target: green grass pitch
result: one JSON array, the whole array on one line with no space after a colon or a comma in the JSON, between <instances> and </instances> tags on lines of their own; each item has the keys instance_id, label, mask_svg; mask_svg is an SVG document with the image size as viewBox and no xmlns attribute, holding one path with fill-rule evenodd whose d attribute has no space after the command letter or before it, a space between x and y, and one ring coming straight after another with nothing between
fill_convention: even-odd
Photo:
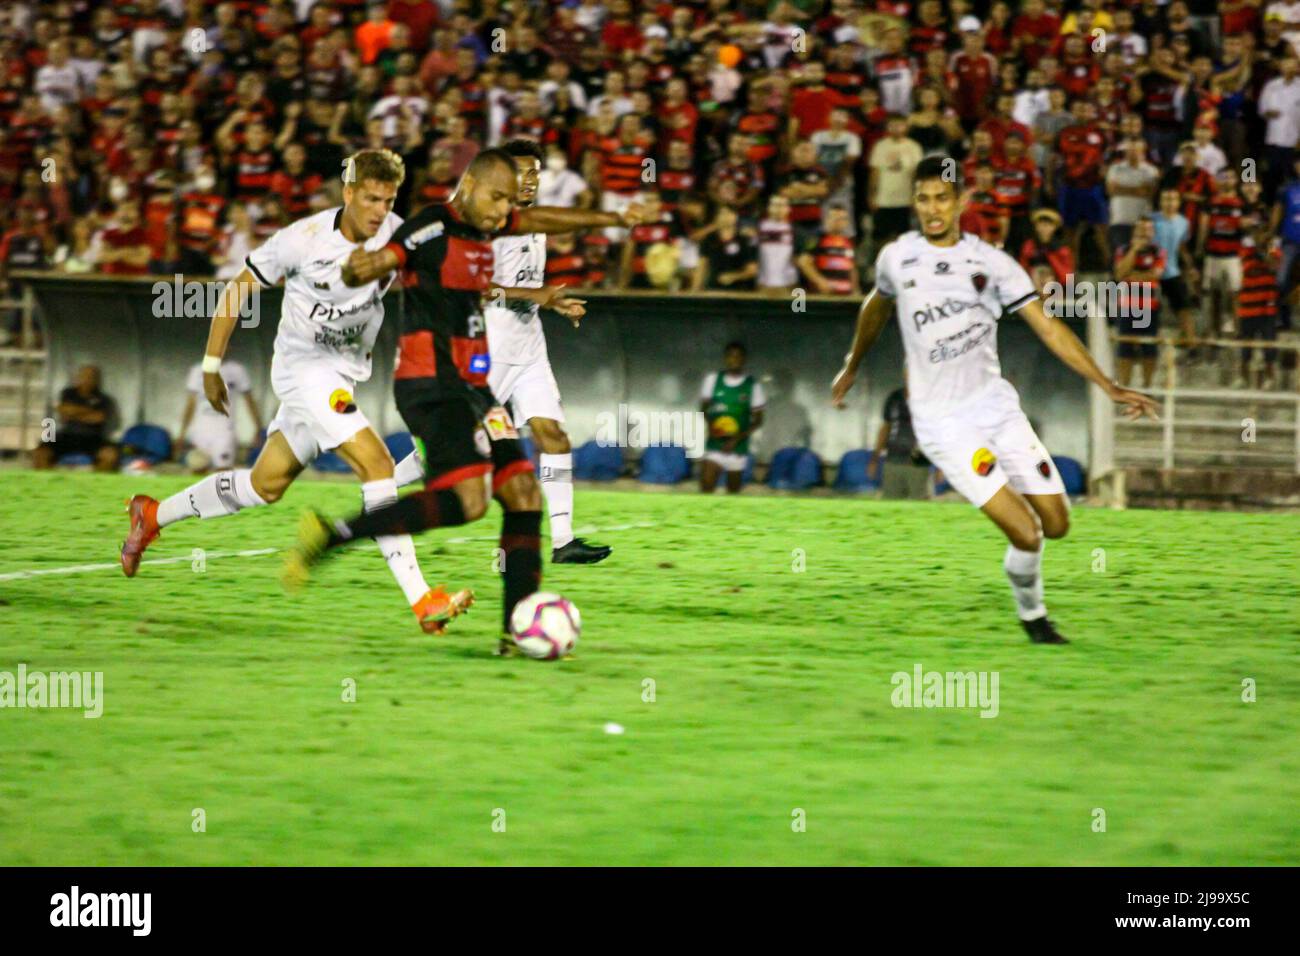
<instances>
[{"instance_id":1,"label":"green grass pitch","mask_svg":"<svg viewBox=\"0 0 1300 956\"><path fill-rule=\"evenodd\" d=\"M1300 515L1075 510L1071 536L1047 546L1047 601L1070 647L1031 647L1016 623L1001 566L1003 547L992 524L966 505L578 490L577 522L616 550L602 567L547 566L545 586L573 598L586 618L577 659L554 663L492 657L501 604L492 555L500 516L418 540L428 579L476 587L480 605L441 640L421 635L373 545L365 543L329 562L299 597L279 591L280 555L221 556L289 544L302 506L350 513L360 500L354 484L303 481L274 509L170 529L147 556L179 561L145 565L134 581L111 569L15 578L12 572L116 562L129 492L172 493L185 479L0 472L0 671L103 671L104 715L96 721L73 710L0 709L0 865L698 864L817 865L951 864L1208 865L1300 863L1300 658L1297 653ZM975 710L894 708L892 674L924 670L999 673L999 715L986 720ZM1242 701L1245 680L1254 681L1256 701Z\"/></svg>"}]
</instances>

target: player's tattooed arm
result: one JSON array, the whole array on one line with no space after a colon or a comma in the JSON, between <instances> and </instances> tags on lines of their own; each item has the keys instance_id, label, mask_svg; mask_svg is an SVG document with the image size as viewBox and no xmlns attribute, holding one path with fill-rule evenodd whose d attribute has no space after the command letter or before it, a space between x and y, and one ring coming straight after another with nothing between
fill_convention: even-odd
<instances>
[{"instance_id":1,"label":"player's tattooed arm","mask_svg":"<svg viewBox=\"0 0 1300 956\"><path fill-rule=\"evenodd\" d=\"M1082 377L1095 384L1113 401L1124 406L1126 418L1135 420L1145 416L1158 420L1159 404L1156 400L1140 392L1120 386L1102 371L1078 336L1061 320L1047 315L1040 299L1034 298L1017 311L1049 349L1069 367Z\"/></svg>"},{"instance_id":2,"label":"player's tattooed arm","mask_svg":"<svg viewBox=\"0 0 1300 956\"><path fill-rule=\"evenodd\" d=\"M211 321L205 356L217 359L224 357L236 323L243 314L246 302L260 284L250 269L246 266L223 290ZM225 383L218 371L205 371L203 377L205 397L214 409L224 415L229 415L229 401Z\"/></svg>"},{"instance_id":3,"label":"player's tattooed arm","mask_svg":"<svg viewBox=\"0 0 1300 956\"><path fill-rule=\"evenodd\" d=\"M343 264L341 271L342 280L345 286L356 287L364 285L396 270L399 264L397 253L390 247L370 252L358 246Z\"/></svg>"},{"instance_id":4,"label":"player's tattooed arm","mask_svg":"<svg viewBox=\"0 0 1300 956\"><path fill-rule=\"evenodd\" d=\"M893 313L894 299L884 295L877 289L873 289L863 302L859 312L853 340L850 350L846 355L844 365L832 382L832 404L839 409L844 407L847 394L853 386L860 365L865 355L875 341Z\"/></svg>"}]
</instances>

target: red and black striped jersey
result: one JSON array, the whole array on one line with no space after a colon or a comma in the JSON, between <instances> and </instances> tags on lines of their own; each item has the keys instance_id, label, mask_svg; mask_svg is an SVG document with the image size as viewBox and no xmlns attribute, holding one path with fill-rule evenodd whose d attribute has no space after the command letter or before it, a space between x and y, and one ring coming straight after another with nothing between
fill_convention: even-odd
<instances>
[{"instance_id":1,"label":"red and black striped jersey","mask_svg":"<svg viewBox=\"0 0 1300 956\"><path fill-rule=\"evenodd\" d=\"M242 150L237 153L234 160L235 169L234 190L236 198L243 200L254 200L262 197L269 191L275 162L275 155L269 148L258 152Z\"/></svg>"},{"instance_id":2,"label":"red and black striped jersey","mask_svg":"<svg viewBox=\"0 0 1300 956\"><path fill-rule=\"evenodd\" d=\"M994 182L994 190L1009 213L1013 215L1024 212L1032 203L1041 183L1041 175L1036 164L1026 156L1022 156L1020 160L1014 164L1009 160L994 164L995 177Z\"/></svg>"},{"instance_id":3,"label":"red and black striped jersey","mask_svg":"<svg viewBox=\"0 0 1300 956\"><path fill-rule=\"evenodd\" d=\"M676 210L681 200L695 191L697 178L692 170L678 170L669 168L661 171L659 175L658 185L663 207L670 212Z\"/></svg>"},{"instance_id":4,"label":"red and black striped jersey","mask_svg":"<svg viewBox=\"0 0 1300 956\"><path fill-rule=\"evenodd\" d=\"M832 294L851 294L853 290L852 279L855 266L853 238L840 235L822 234L810 251L817 271L829 282Z\"/></svg>"},{"instance_id":5,"label":"red and black striped jersey","mask_svg":"<svg viewBox=\"0 0 1300 956\"><path fill-rule=\"evenodd\" d=\"M645 273L645 256L650 247L657 243L670 243L682 233L673 214L664 211L658 221L640 223L631 227L628 231L628 238L633 244L632 271L639 275Z\"/></svg>"},{"instance_id":6,"label":"red and black striped jersey","mask_svg":"<svg viewBox=\"0 0 1300 956\"><path fill-rule=\"evenodd\" d=\"M1239 196L1221 193L1211 197L1205 210L1207 229L1205 251L1207 255L1234 257L1240 252L1243 229L1243 203Z\"/></svg>"},{"instance_id":7,"label":"red and black striped jersey","mask_svg":"<svg viewBox=\"0 0 1300 956\"><path fill-rule=\"evenodd\" d=\"M602 156L601 171L602 189L625 195L634 194L643 188L642 174L645 168L644 162L648 154L646 149L638 144L617 143L604 151Z\"/></svg>"},{"instance_id":8,"label":"red and black striped jersey","mask_svg":"<svg viewBox=\"0 0 1300 956\"><path fill-rule=\"evenodd\" d=\"M576 250L566 253L548 252L545 270L545 285L565 287L584 285L588 269L585 257Z\"/></svg>"},{"instance_id":9,"label":"red and black striped jersey","mask_svg":"<svg viewBox=\"0 0 1300 956\"><path fill-rule=\"evenodd\" d=\"M1261 253L1257 246L1244 249L1241 259L1242 267L1242 285L1238 295L1238 318L1265 318L1276 317L1278 310L1279 288L1277 278L1277 271L1281 255L1270 252Z\"/></svg>"},{"instance_id":10,"label":"red and black striped jersey","mask_svg":"<svg viewBox=\"0 0 1300 956\"><path fill-rule=\"evenodd\" d=\"M1177 103L1181 87L1179 83L1158 73L1148 73L1142 77L1142 94L1141 108L1145 123L1149 127L1170 128L1179 125Z\"/></svg>"},{"instance_id":11,"label":"red and black striped jersey","mask_svg":"<svg viewBox=\"0 0 1300 956\"><path fill-rule=\"evenodd\" d=\"M1160 307L1160 281L1140 281L1130 279L1118 282L1117 306L1121 315L1130 316L1136 314L1136 310L1148 304L1153 312ZM1150 245L1135 256L1133 269L1144 272L1155 272L1158 276L1165 271L1166 255L1163 249L1154 245ZM1127 244L1115 252L1115 263L1126 257L1130 248Z\"/></svg>"}]
</instances>

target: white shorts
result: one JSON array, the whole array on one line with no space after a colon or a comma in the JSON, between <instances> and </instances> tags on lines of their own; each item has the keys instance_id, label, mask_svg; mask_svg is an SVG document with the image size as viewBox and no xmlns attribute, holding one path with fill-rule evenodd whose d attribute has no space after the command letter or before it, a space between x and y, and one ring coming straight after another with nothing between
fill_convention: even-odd
<instances>
[{"instance_id":1,"label":"white shorts","mask_svg":"<svg viewBox=\"0 0 1300 956\"><path fill-rule=\"evenodd\" d=\"M913 428L921 449L952 486L976 507L983 507L1006 483L1025 495L1064 495L1065 489L1056 466L1020 407L1018 393L1007 381L1001 379L968 404L948 414L930 419L913 416Z\"/></svg>"},{"instance_id":2,"label":"white shorts","mask_svg":"<svg viewBox=\"0 0 1300 956\"><path fill-rule=\"evenodd\" d=\"M210 460L212 468L219 470L229 468L234 464L237 451L237 440L234 428L219 423L213 427L197 426L191 428L188 440L193 447L203 453Z\"/></svg>"},{"instance_id":3,"label":"white shorts","mask_svg":"<svg viewBox=\"0 0 1300 956\"><path fill-rule=\"evenodd\" d=\"M559 389L547 358L544 356L526 364L510 364L493 362L489 369L488 382L493 394L499 402L510 407L514 421L522 425L533 418L542 418L565 422Z\"/></svg>"},{"instance_id":4,"label":"white shorts","mask_svg":"<svg viewBox=\"0 0 1300 956\"><path fill-rule=\"evenodd\" d=\"M706 450L704 459L717 465L725 472L743 472L748 464L748 455L724 452L719 450Z\"/></svg>"},{"instance_id":5,"label":"white shorts","mask_svg":"<svg viewBox=\"0 0 1300 956\"><path fill-rule=\"evenodd\" d=\"M307 465L323 452L332 450L371 425L355 403L355 382L334 369L318 364L297 363L285 365L275 360L272 369L272 388L281 403L267 430L268 437L278 431L283 434L299 464Z\"/></svg>"},{"instance_id":6,"label":"white shorts","mask_svg":"<svg viewBox=\"0 0 1300 956\"><path fill-rule=\"evenodd\" d=\"M626 195L607 190L602 193L601 202L601 210L605 212L614 212L621 215L639 198L636 193ZM622 243L627 235L627 229L620 227L607 227L604 231L605 237L612 243Z\"/></svg>"},{"instance_id":7,"label":"white shorts","mask_svg":"<svg viewBox=\"0 0 1300 956\"><path fill-rule=\"evenodd\" d=\"M1205 292L1221 288L1234 293L1239 292L1242 286L1242 272L1241 259L1234 257L1206 255L1203 264L1202 287Z\"/></svg>"}]
</instances>

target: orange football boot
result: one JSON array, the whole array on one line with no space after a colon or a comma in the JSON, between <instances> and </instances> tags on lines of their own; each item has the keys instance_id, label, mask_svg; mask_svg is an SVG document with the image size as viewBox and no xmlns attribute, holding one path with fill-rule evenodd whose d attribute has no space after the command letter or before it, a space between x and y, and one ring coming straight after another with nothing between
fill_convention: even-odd
<instances>
[{"instance_id":1,"label":"orange football boot","mask_svg":"<svg viewBox=\"0 0 1300 956\"><path fill-rule=\"evenodd\" d=\"M474 595L471 589L464 589L449 596L441 584L427 592L412 608L424 633L440 635L444 633L447 625L454 618L468 611L474 602Z\"/></svg>"},{"instance_id":2,"label":"orange football boot","mask_svg":"<svg viewBox=\"0 0 1300 956\"><path fill-rule=\"evenodd\" d=\"M128 577L132 577L136 574L145 550L160 534L156 516L159 502L155 499L146 495L135 495L128 503L128 510L130 521L130 531L121 548L121 563L124 574Z\"/></svg>"}]
</instances>

